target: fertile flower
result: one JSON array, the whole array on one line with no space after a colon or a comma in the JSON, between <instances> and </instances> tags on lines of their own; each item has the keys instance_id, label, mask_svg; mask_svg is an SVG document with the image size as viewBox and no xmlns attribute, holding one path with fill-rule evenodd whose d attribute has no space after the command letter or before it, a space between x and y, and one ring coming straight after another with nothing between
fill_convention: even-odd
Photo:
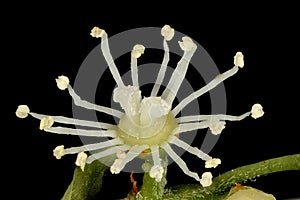
<instances>
[{"instance_id":1,"label":"fertile flower","mask_svg":"<svg viewBox=\"0 0 300 200\"><path fill-rule=\"evenodd\" d=\"M120 173L128 163L146 152L152 155L153 164L151 168L149 166L149 175L158 182L162 180L164 172L165 163L162 165L162 158L168 155L182 170L186 174L201 183L203 187L211 185L212 181L212 174L208 172L203 173L201 178L196 173L189 170L185 162L177 154L170 145L174 145L183 149L205 161L205 168L214 168L222 162L217 158L213 158L196 147L191 146L180 138L181 134L190 131L209 128L212 134L220 134L225 127L225 121L239 121L250 115L255 118L259 117L263 115L262 108L259 104L255 104L250 111L238 116L227 115L223 114L203 115L177 116L188 104L199 97L217 86L221 82L237 73L240 68L244 66L243 55L239 51L234 58L234 67L217 76L206 85L187 96L172 109L173 101L174 101L187 72L190 61L197 48L192 39L188 37L183 37L179 45L184 52L161 95L157 95L159 90L165 77L166 68L169 60L169 49L167 41L171 40L174 35L174 29L167 25L160 30L163 37L164 57L156 80L149 97L142 97L139 83L137 59L144 53L145 47L139 44L134 46L131 55L131 71L132 85L125 85L115 64L109 49L108 38L107 34L104 30L94 27L91 32L92 37L101 38L101 49L110 71L116 83L116 86L113 92L113 101L119 103L124 112L108 107L97 105L81 99L73 89L69 82L68 76L59 76L56 80L58 88L62 90L67 89L70 95L74 101L75 105L107 114L119 119L118 124L112 124L101 122L90 121L59 116L51 116L30 112L28 107L23 105L19 106L15 114L21 118L25 118L28 114L40 120L40 129L52 133L104 138L108 138L108 140L65 149L63 145L56 147L53 151L54 156L58 159L67 154L78 154L75 164L84 170L85 164L89 164L96 160L109 156L114 159L110 164L110 169L111 173L116 174ZM71 128L59 126L52 126L55 123L78 125L83 128Z\"/></svg>"}]
</instances>

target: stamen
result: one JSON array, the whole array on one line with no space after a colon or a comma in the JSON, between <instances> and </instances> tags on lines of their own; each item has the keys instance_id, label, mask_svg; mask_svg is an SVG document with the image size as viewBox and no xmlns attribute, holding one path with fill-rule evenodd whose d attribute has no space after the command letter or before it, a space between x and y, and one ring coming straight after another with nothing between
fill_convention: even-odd
<instances>
[{"instance_id":1,"label":"stamen","mask_svg":"<svg viewBox=\"0 0 300 200\"><path fill-rule=\"evenodd\" d=\"M66 124L72 124L82 126L98 128L103 129L113 129L117 126L116 125L110 124L108 123L91 121L78 119L70 118L62 116L51 116L55 122ZM39 114L31 112L29 114L33 117L41 120L42 118L47 116L48 115Z\"/></svg>"},{"instance_id":2,"label":"stamen","mask_svg":"<svg viewBox=\"0 0 300 200\"><path fill-rule=\"evenodd\" d=\"M149 175L150 177L155 179L156 182L161 182L161 178L162 180L164 170L163 167L158 165L154 165L150 170Z\"/></svg>"},{"instance_id":3,"label":"stamen","mask_svg":"<svg viewBox=\"0 0 300 200\"><path fill-rule=\"evenodd\" d=\"M163 59L158 75L150 96L157 96L157 94L162 83L164 78L169 60L169 48L167 42L167 40L171 40L173 38L174 34L174 29L170 29L171 27L167 25L166 25L162 28L161 32L162 36L164 36L163 44L164 50L164 55Z\"/></svg>"},{"instance_id":4,"label":"stamen","mask_svg":"<svg viewBox=\"0 0 300 200\"><path fill-rule=\"evenodd\" d=\"M251 114L251 112L247 112L239 116L227 115L222 114L210 115L197 115L185 116L177 118L176 119L177 123L195 122L196 121L210 120L214 119L218 121L238 121L242 120Z\"/></svg>"},{"instance_id":5,"label":"stamen","mask_svg":"<svg viewBox=\"0 0 300 200\"><path fill-rule=\"evenodd\" d=\"M22 118L26 118L30 112L29 107L26 105L19 105L15 113L17 117Z\"/></svg>"},{"instance_id":6,"label":"stamen","mask_svg":"<svg viewBox=\"0 0 300 200\"><path fill-rule=\"evenodd\" d=\"M56 78L55 81L56 79L57 86L60 90L64 90L68 87L69 83L69 81L68 77L61 75L63 76L58 76L57 80Z\"/></svg>"},{"instance_id":7,"label":"stamen","mask_svg":"<svg viewBox=\"0 0 300 200\"><path fill-rule=\"evenodd\" d=\"M181 86L182 82L185 77L189 64L190 60L197 48L197 47L189 37L183 37L183 43L179 42L180 46L184 51L184 53L181 59L177 64L176 68L173 73L171 77L167 86L162 95L162 98L166 100L165 101L171 105L172 105L172 103L175 98L180 86Z\"/></svg>"},{"instance_id":8,"label":"stamen","mask_svg":"<svg viewBox=\"0 0 300 200\"><path fill-rule=\"evenodd\" d=\"M189 152L190 153L195 155L201 159L207 161L205 160L209 160L213 158L196 147L192 147L188 144L174 136L172 136L169 138L169 142L174 144Z\"/></svg>"},{"instance_id":9,"label":"stamen","mask_svg":"<svg viewBox=\"0 0 300 200\"><path fill-rule=\"evenodd\" d=\"M138 44L134 46L132 51L131 54L131 73L133 86L138 88L139 87L138 76L137 59L138 58L144 53L145 47L142 45Z\"/></svg>"},{"instance_id":10,"label":"stamen","mask_svg":"<svg viewBox=\"0 0 300 200\"><path fill-rule=\"evenodd\" d=\"M184 173L198 181L200 181L200 179L197 173L193 172L191 172L188 168L186 164L172 149L169 144L165 142L161 146L167 153L172 159L172 160L176 162L179 167L181 168Z\"/></svg>"},{"instance_id":11,"label":"stamen","mask_svg":"<svg viewBox=\"0 0 300 200\"><path fill-rule=\"evenodd\" d=\"M171 112L172 112L173 116L175 116L187 105L192 101L196 99L200 96L214 88L220 83L231 76L232 76L237 72L239 68L238 66L234 66L233 68L217 76L210 82L206 85L200 89L194 92L181 101Z\"/></svg>"},{"instance_id":12,"label":"stamen","mask_svg":"<svg viewBox=\"0 0 300 200\"><path fill-rule=\"evenodd\" d=\"M113 146L121 144L123 144L123 140L119 138L116 138L114 139L102 142L91 144L89 144L77 147L68 148L64 150L64 154L74 154L83 151L90 151L97 150Z\"/></svg>"},{"instance_id":13,"label":"stamen","mask_svg":"<svg viewBox=\"0 0 300 200\"><path fill-rule=\"evenodd\" d=\"M159 153L159 147L158 145L155 145L151 146L151 152L153 160L153 166L151 168L149 173L150 177L155 178L156 181L159 182L160 182L163 176L164 169L163 168L161 165L161 161Z\"/></svg>"},{"instance_id":14,"label":"stamen","mask_svg":"<svg viewBox=\"0 0 300 200\"><path fill-rule=\"evenodd\" d=\"M244 57L242 53L243 52L237 52L235 56L234 57L234 64L235 66L239 66L241 68L245 67L244 66Z\"/></svg>"},{"instance_id":15,"label":"stamen","mask_svg":"<svg viewBox=\"0 0 300 200\"><path fill-rule=\"evenodd\" d=\"M111 155L117 153L119 151L125 151L131 148L130 147L130 146L126 144L119 146L114 146L102 151L98 153L93 154L88 157L86 161L87 164L91 163L95 160Z\"/></svg>"},{"instance_id":16,"label":"stamen","mask_svg":"<svg viewBox=\"0 0 300 200\"><path fill-rule=\"evenodd\" d=\"M121 112L117 110L103 106L98 105L88 102L84 100L80 100L82 99L78 96L70 85L68 85L68 90L71 97L73 98L75 105L80 106L87 109L90 109L105 113L116 117L121 118L121 117L124 113Z\"/></svg>"},{"instance_id":17,"label":"stamen","mask_svg":"<svg viewBox=\"0 0 300 200\"><path fill-rule=\"evenodd\" d=\"M101 49L104 57L108 65L112 75L118 86L121 87L125 86L120 75L118 70L111 55L109 47L107 34L104 29L100 29L97 27L93 27L91 35L94 37L101 37L102 41L101 42ZM97 30L99 31L94 31Z\"/></svg>"},{"instance_id":18,"label":"stamen","mask_svg":"<svg viewBox=\"0 0 300 200\"><path fill-rule=\"evenodd\" d=\"M54 123L54 121L52 117L51 116L48 116L44 117L41 119L39 129L42 130L50 128Z\"/></svg>"},{"instance_id":19,"label":"stamen","mask_svg":"<svg viewBox=\"0 0 300 200\"><path fill-rule=\"evenodd\" d=\"M251 111L251 117L253 117L255 119L260 117L264 115L263 107L259 104L257 103L253 105Z\"/></svg>"},{"instance_id":20,"label":"stamen","mask_svg":"<svg viewBox=\"0 0 300 200\"><path fill-rule=\"evenodd\" d=\"M212 172L204 172L202 175L200 182L200 183L203 187L207 187L211 185L212 183L212 177L213 177L211 173Z\"/></svg>"},{"instance_id":21,"label":"stamen","mask_svg":"<svg viewBox=\"0 0 300 200\"><path fill-rule=\"evenodd\" d=\"M181 133L195 130L200 129L208 128L210 123L208 122L210 121L203 121L201 122L197 122L189 123L179 124L179 126L173 130L172 135L178 134Z\"/></svg>"},{"instance_id":22,"label":"stamen","mask_svg":"<svg viewBox=\"0 0 300 200\"><path fill-rule=\"evenodd\" d=\"M161 161L159 153L159 147L158 145L154 145L149 148L151 148L151 152L154 164L154 165L158 165L161 166Z\"/></svg>"},{"instance_id":23,"label":"stamen","mask_svg":"<svg viewBox=\"0 0 300 200\"><path fill-rule=\"evenodd\" d=\"M77 158L75 162L76 165L80 167L83 172L85 167L87 156L87 154L83 152L80 152L77 156Z\"/></svg>"},{"instance_id":24,"label":"stamen","mask_svg":"<svg viewBox=\"0 0 300 200\"><path fill-rule=\"evenodd\" d=\"M164 38L166 41L170 41L174 36L175 32L173 28L172 28L168 25L164 25L164 26L161 30L161 34Z\"/></svg>"},{"instance_id":25,"label":"stamen","mask_svg":"<svg viewBox=\"0 0 300 200\"><path fill-rule=\"evenodd\" d=\"M110 137L114 138L118 135L117 134L115 130L92 130L76 129L61 127L52 127L48 128L44 128L44 131L53 133L62 134L73 135L86 136L103 137Z\"/></svg>"},{"instance_id":26,"label":"stamen","mask_svg":"<svg viewBox=\"0 0 300 200\"><path fill-rule=\"evenodd\" d=\"M149 146L148 145L144 145L138 146L140 145L136 145L132 147L131 147L126 155L125 159L124 157L124 162L122 163L121 170L124 168L127 163L131 161L138 156L145 150L149 148Z\"/></svg>"},{"instance_id":27,"label":"stamen","mask_svg":"<svg viewBox=\"0 0 300 200\"><path fill-rule=\"evenodd\" d=\"M116 158L114 162L110 168L111 173L114 174L119 174L121 171L123 167L124 163L124 159Z\"/></svg>"},{"instance_id":28,"label":"stamen","mask_svg":"<svg viewBox=\"0 0 300 200\"><path fill-rule=\"evenodd\" d=\"M218 158L212 158L207 160L206 160L205 164L205 168L216 168L220 163L221 165L221 160Z\"/></svg>"},{"instance_id":29,"label":"stamen","mask_svg":"<svg viewBox=\"0 0 300 200\"><path fill-rule=\"evenodd\" d=\"M61 157L65 155L65 152L64 145L59 145L61 146L57 146L53 151L53 155L57 158L55 159L61 159Z\"/></svg>"},{"instance_id":30,"label":"stamen","mask_svg":"<svg viewBox=\"0 0 300 200\"><path fill-rule=\"evenodd\" d=\"M226 122L224 121L212 121L209 126L209 128L212 134L217 135L221 134L222 131L225 127Z\"/></svg>"}]
</instances>

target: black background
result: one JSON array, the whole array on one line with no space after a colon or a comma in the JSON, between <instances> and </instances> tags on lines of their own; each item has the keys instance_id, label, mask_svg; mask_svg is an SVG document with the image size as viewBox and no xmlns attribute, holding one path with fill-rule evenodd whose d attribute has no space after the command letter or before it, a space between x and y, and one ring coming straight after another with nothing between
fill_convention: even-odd
<instances>
[{"instance_id":1,"label":"black background","mask_svg":"<svg viewBox=\"0 0 300 200\"><path fill-rule=\"evenodd\" d=\"M78 137L48 134L38 129L39 122L31 118L22 120L15 117L15 110L19 104L27 104L32 111L46 114L72 116L72 101L67 92L59 92L54 80L58 75L65 74L72 80L75 76L81 64L90 51L100 43L90 36L90 29L96 25L105 29L109 36L134 28L143 27L161 27L167 23L177 30L188 35L202 45L214 60L221 72L232 67L233 56L237 50L245 54L245 67L235 76L225 81L227 100L227 113L237 115L247 111L253 103L259 102L264 106L265 116L257 120L249 118L237 123L228 123L211 155L222 159L222 165L213 171L215 175L237 167L267 159L285 155L299 153L298 124L298 75L296 71L299 67L298 58L298 34L295 28L298 21L292 5L270 5L266 6L245 4L227 10L221 5L174 5L174 8L160 8L160 5L140 5L132 9L119 8L121 12L114 7L123 7L117 3L106 7L92 4L87 8L83 7L75 10L71 5L68 7L44 5L24 5L18 4L9 6L7 14L2 16L2 50L2 86L5 95L1 98L6 102L2 104L5 111L2 133L3 139L2 153L5 159L2 163L5 189L3 193L8 193L14 199L60 199L72 179L75 157L67 156L58 161L52 155L52 149L58 145L75 146L82 144ZM275 195L279 199L300 197L299 186L300 172L285 172L258 178L255 182L248 182L249 185ZM125 197L130 188L129 173L114 175L107 173L103 184L104 192L98 195L98 199L113 199ZM168 186L184 183L195 183L195 181L183 174L176 165L169 165ZM190 169L201 173L203 169L197 163L198 159L184 153L183 157ZM136 179L141 183L141 175L135 174ZM25 9L15 10L16 6ZM221 12L216 7L222 8Z\"/></svg>"}]
</instances>

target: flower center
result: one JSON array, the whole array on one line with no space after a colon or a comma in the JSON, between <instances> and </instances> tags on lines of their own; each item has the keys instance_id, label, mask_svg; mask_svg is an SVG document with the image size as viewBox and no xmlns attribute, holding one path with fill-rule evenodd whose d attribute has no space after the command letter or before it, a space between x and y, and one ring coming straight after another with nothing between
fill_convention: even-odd
<instances>
[{"instance_id":1,"label":"flower center","mask_svg":"<svg viewBox=\"0 0 300 200\"><path fill-rule=\"evenodd\" d=\"M132 146L137 145L143 145L145 144L150 146L153 145L158 145L166 141L172 133L175 128L177 127L177 122L173 116L174 115L168 114L157 119L149 125L147 126L140 126L135 123L134 123L125 114L120 120L117 130L119 137L123 139L124 143L125 143Z\"/></svg>"},{"instance_id":2,"label":"flower center","mask_svg":"<svg viewBox=\"0 0 300 200\"><path fill-rule=\"evenodd\" d=\"M172 114L170 114L171 107L165 100L160 97L154 96L146 97L142 98L141 93L138 87L130 86L120 87L115 88L113 98L115 102L120 103L120 105L125 112L125 113L120 119L117 130L119 137L123 139L125 143L132 146L137 145L157 145L162 143L167 140L177 126L177 122Z\"/></svg>"}]
</instances>

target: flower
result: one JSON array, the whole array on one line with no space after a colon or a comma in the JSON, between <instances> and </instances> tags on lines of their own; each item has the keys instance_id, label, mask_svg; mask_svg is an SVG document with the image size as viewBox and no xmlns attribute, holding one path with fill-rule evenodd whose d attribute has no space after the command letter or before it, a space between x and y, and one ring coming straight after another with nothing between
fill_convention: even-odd
<instances>
[{"instance_id":1,"label":"flower","mask_svg":"<svg viewBox=\"0 0 300 200\"><path fill-rule=\"evenodd\" d=\"M26 118L28 115L30 111L28 106L26 105L19 105L15 113L17 117L22 118Z\"/></svg>"},{"instance_id":2,"label":"flower","mask_svg":"<svg viewBox=\"0 0 300 200\"><path fill-rule=\"evenodd\" d=\"M218 158L213 158L198 148L191 146L180 138L180 134L194 130L209 128L212 134L216 135L220 134L225 127L225 121L239 121L250 115L254 118L262 117L263 113L262 108L260 104L254 104L251 110L239 116L235 116L222 114L182 116L177 117L181 110L191 102L217 86L221 82L237 73L239 69L244 66L243 54L238 51L234 57L234 67L217 76L206 85L192 93L172 108L173 102L175 99L180 86L184 79L191 59L198 46L190 38L185 36L179 43L180 48L184 51L182 57L179 61L169 80L167 85L161 96L157 95L164 78L169 59L169 49L167 41L171 40L174 35L174 29L167 25L165 25L160 32L163 37L164 55L161 68L160 69L155 83L149 97L142 97L138 77L137 59L144 53L145 47L139 44L134 46L131 55L131 71L132 85L125 85L110 53L107 33L102 29L95 27L91 30L91 35L97 38L101 38L101 49L110 71L116 83L116 86L113 92L113 101L120 104L123 111L116 110L108 107L97 105L81 99L73 89L69 82L69 78L65 76L59 76L56 80L57 85L60 90L67 89L76 106L90 109L110 115L119 119L118 124L113 124L77 119L61 116L51 116L30 112L26 105L21 105L17 108L16 115L21 118L25 118L29 115L40 120L40 129L52 133L94 137L108 138L108 140L96 143L87 144L82 146L66 148L62 145L56 147L53 151L53 155L58 159L67 154L78 154L75 164L83 170L86 164L89 164L96 160L109 156L114 158L110 165L110 170L112 174L119 174L130 161L146 152L152 156L151 169L149 166L149 175L159 183L162 179L165 171L164 168L167 163L162 163L162 158L167 154L182 170L187 175L195 179L204 187L211 185L213 175L209 172L203 172L201 179L198 174L189 170L183 159L179 157L170 145L174 145L183 149L203 160L206 168L216 168L222 161ZM83 128L71 128L59 126L53 126L54 122L65 124L77 125ZM87 130L83 127L89 127Z\"/></svg>"}]
</instances>

